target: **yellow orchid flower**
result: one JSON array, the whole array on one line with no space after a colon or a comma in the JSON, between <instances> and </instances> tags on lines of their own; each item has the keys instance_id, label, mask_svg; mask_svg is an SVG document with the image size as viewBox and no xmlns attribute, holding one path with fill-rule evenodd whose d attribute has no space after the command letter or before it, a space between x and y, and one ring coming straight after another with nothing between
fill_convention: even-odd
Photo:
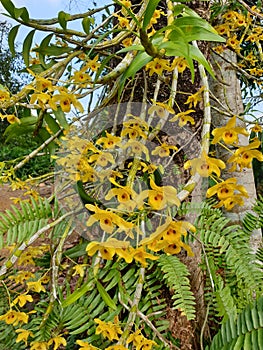
<instances>
[{"instance_id":1,"label":"yellow orchid flower","mask_svg":"<svg viewBox=\"0 0 263 350\"><path fill-rule=\"evenodd\" d=\"M132 118L127 121L124 121L122 125L128 128L140 127L141 129L145 131L146 129L147 131L149 130L149 126L147 122L143 120L139 117L135 116L131 114L127 114L127 116L132 117Z\"/></svg>"},{"instance_id":2,"label":"yellow orchid flower","mask_svg":"<svg viewBox=\"0 0 263 350\"><path fill-rule=\"evenodd\" d=\"M90 75L86 73L82 70L78 71L76 71L71 79L72 79L73 83L82 85L81 86L81 87L85 87L90 83L92 83L92 79Z\"/></svg>"},{"instance_id":3,"label":"yellow orchid flower","mask_svg":"<svg viewBox=\"0 0 263 350\"><path fill-rule=\"evenodd\" d=\"M179 149L175 146L166 144L167 143L162 143L161 145L156 147L151 153L153 155L159 155L161 157L166 157L170 156L170 150L173 150L177 151Z\"/></svg>"},{"instance_id":4,"label":"yellow orchid flower","mask_svg":"<svg viewBox=\"0 0 263 350\"><path fill-rule=\"evenodd\" d=\"M262 129L261 124L260 126L257 122L251 129L251 131L257 133L258 132L262 132Z\"/></svg>"},{"instance_id":5,"label":"yellow orchid flower","mask_svg":"<svg viewBox=\"0 0 263 350\"><path fill-rule=\"evenodd\" d=\"M5 324L13 324L14 326L18 325L19 322L24 323L28 323L29 315L24 312L20 312L10 309L9 311L4 314L0 316L0 321L3 321L7 323Z\"/></svg>"},{"instance_id":6,"label":"yellow orchid flower","mask_svg":"<svg viewBox=\"0 0 263 350\"><path fill-rule=\"evenodd\" d=\"M25 294L21 294L17 297L16 297L12 303L12 305L14 305L18 303L20 307L22 307L28 302L33 302L33 297L30 295Z\"/></svg>"},{"instance_id":7,"label":"yellow orchid flower","mask_svg":"<svg viewBox=\"0 0 263 350\"><path fill-rule=\"evenodd\" d=\"M43 341L39 342L40 341L33 341L35 342L31 342L30 345L31 345L30 350L48 350L49 348L49 347L48 343Z\"/></svg>"},{"instance_id":8,"label":"yellow orchid flower","mask_svg":"<svg viewBox=\"0 0 263 350\"><path fill-rule=\"evenodd\" d=\"M248 198L248 194L244 186L236 184L237 180L236 178L230 178L226 180L213 186L207 190L207 195L206 193L207 198L209 198L214 195L217 194L218 199L220 200L224 200L234 195L235 191L239 191L241 196L242 195Z\"/></svg>"},{"instance_id":9,"label":"yellow orchid flower","mask_svg":"<svg viewBox=\"0 0 263 350\"><path fill-rule=\"evenodd\" d=\"M142 247L135 248L133 252L133 258L137 261L144 267L148 266L147 265L146 259L155 260L157 260L159 257L146 252L144 247L140 246Z\"/></svg>"},{"instance_id":10,"label":"yellow orchid flower","mask_svg":"<svg viewBox=\"0 0 263 350\"><path fill-rule=\"evenodd\" d=\"M182 236L186 236L188 231L196 232L196 228L190 223L185 221L172 221L172 217L168 217L163 225L159 226L154 233L149 236L141 241L141 245L146 245L151 251L157 252L163 249L165 252L169 252L171 254L176 254L180 252L182 247L191 255L192 253L190 247L180 240ZM173 249L173 253L171 252Z\"/></svg>"},{"instance_id":11,"label":"yellow orchid flower","mask_svg":"<svg viewBox=\"0 0 263 350\"><path fill-rule=\"evenodd\" d=\"M238 164L239 168L240 166L240 172L244 167L251 168L253 158L255 158L259 161L263 161L263 155L261 151L254 149L259 147L261 143L257 138L256 140L247 145L248 146L239 147L232 156L228 159L228 163L234 163L230 171L235 171Z\"/></svg>"},{"instance_id":12,"label":"yellow orchid flower","mask_svg":"<svg viewBox=\"0 0 263 350\"><path fill-rule=\"evenodd\" d=\"M8 91L4 90L0 90L0 103L7 101L10 99L10 93Z\"/></svg>"},{"instance_id":13,"label":"yellow orchid flower","mask_svg":"<svg viewBox=\"0 0 263 350\"><path fill-rule=\"evenodd\" d=\"M226 44L232 48L236 50L239 50L240 48L240 42L237 38L237 35L236 34L234 35L227 40Z\"/></svg>"},{"instance_id":14,"label":"yellow orchid flower","mask_svg":"<svg viewBox=\"0 0 263 350\"><path fill-rule=\"evenodd\" d=\"M186 236L187 234L187 230L189 230L193 232L196 232L196 228L191 224L189 222L183 221L172 221L169 225L167 229L162 233L163 240L167 241L169 244L176 243L180 244L181 240L181 236Z\"/></svg>"},{"instance_id":15,"label":"yellow orchid flower","mask_svg":"<svg viewBox=\"0 0 263 350\"><path fill-rule=\"evenodd\" d=\"M139 141L135 140L128 140L125 145L121 147L121 148L125 149L130 147L132 152L136 155L141 156L142 152L143 153L146 155L146 160L150 159L149 158L149 152L147 148L144 144Z\"/></svg>"},{"instance_id":16,"label":"yellow orchid flower","mask_svg":"<svg viewBox=\"0 0 263 350\"><path fill-rule=\"evenodd\" d=\"M135 139L141 137L145 139L147 138L147 136L145 132L139 127L141 126L134 126L132 127L128 127L124 128L121 132L121 137L125 137L127 134L130 139Z\"/></svg>"},{"instance_id":17,"label":"yellow orchid flower","mask_svg":"<svg viewBox=\"0 0 263 350\"><path fill-rule=\"evenodd\" d=\"M192 108L192 106L196 107L197 103L202 101L202 93L204 90L204 86L203 86L194 94L190 95L185 103L185 104L189 104L189 108Z\"/></svg>"},{"instance_id":18,"label":"yellow orchid flower","mask_svg":"<svg viewBox=\"0 0 263 350\"><path fill-rule=\"evenodd\" d=\"M233 116L224 127L217 128L212 131L212 134L214 137L212 144L216 144L216 143L220 142L221 138L223 140L225 144L236 144L238 141L238 134L242 134L246 136L250 135L249 134L245 128L239 127L236 126L236 116Z\"/></svg>"},{"instance_id":19,"label":"yellow orchid flower","mask_svg":"<svg viewBox=\"0 0 263 350\"><path fill-rule=\"evenodd\" d=\"M230 197L226 198L225 200L221 200L216 206L215 204L215 208L218 208L224 206L226 210L230 211L231 210L232 210L235 205L239 205L240 206L244 205L244 201L242 195L238 194L235 194Z\"/></svg>"},{"instance_id":20,"label":"yellow orchid flower","mask_svg":"<svg viewBox=\"0 0 263 350\"><path fill-rule=\"evenodd\" d=\"M119 340L119 334L121 334L123 333L119 325L112 322L106 322L101 320L97 318L94 319L94 320L98 325L96 328L95 334L102 334L103 337L108 339L111 341L115 339L115 340Z\"/></svg>"},{"instance_id":21,"label":"yellow orchid flower","mask_svg":"<svg viewBox=\"0 0 263 350\"><path fill-rule=\"evenodd\" d=\"M60 336L58 336L51 338L48 342L48 344L49 346L53 344L54 342L54 345L53 350L57 350L60 346L61 345L65 347L67 344L67 342L65 338Z\"/></svg>"},{"instance_id":22,"label":"yellow orchid flower","mask_svg":"<svg viewBox=\"0 0 263 350\"><path fill-rule=\"evenodd\" d=\"M132 46L133 42L133 39L131 38L127 38L122 41L122 45L125 47L129 47Z\"/></svg>"},{"instance_id":23,"label":"yellow orchid flower","mask_svg":"<svg viewBox=\"0 0 263 350\"><path fill-rule=\"evenodd\" d=\"M67 112L66 113L70 112L71 108L71 104L72 105L82 113L84 112L83 106L82 105L77 98L75 94L69 93L65 91L58 94L53 95L49 102L50 107L54 110L57 110L57 102L58 102L63 112Z\"/></svg>"},{"instance_id":24,"label":"yellow orchid flower","mask_svg":"<svg viewBox=\"0 0 263 350\"><path fill-rule=\"evenodd\" d=\"M175 113L174 109L167 104L162 102L158 102L154 100L150 100L153 102L153 105L149 108L148 113L151 114L155 114L155 113L161 118L167 117L169 114L169 113L173 114Z\"/></svg>"},{"instance_id":25,"label":"yellow orchid flower","mask_svg":"<svg viewBox=\"0 0 263 350\"><path fill-rule=\"evenodd\" d=\"M137 199L138 207L142 207L142 203L145 198L148 198L148 204L155 210L160 210L166 207L167 204L173 204L177 206L180 206L180 201L177 196L177 190L172 186L158 186L154 183L153 179L150 179L150 182L151 190L146 190L140 193Z\"/></svg>"},{"instance_id":26,"label":"yellow orchid flower","mask_svg":"<svg viewBox=\"0 0 263 350\"><path fill-rule=\"evenodd\" d=\"M122 17L116 14L113 15L118 18L119 26L119 28L124 29L130 29L130 20L125 17Z\"/></svg>"},{"instance_id":27,"label":"yellow orchid flower","mask_svg":"<svg viewBox=\"0 0 263 350\"><path fill-rule=\"evenodd\" d=\"M42 77L36 76L36 86L35 90L38 92L43 92L44 90L53 91L54 89L54 88L51 81L47 79Z\"/></svg>"},{"instance_id":28,"label":"yellow orchid flower","mask_svg":"<svg viewBox=\"0 0 263 350\"><path fill-rule=\"evenodd\" d=\"M100 226L104 231L108 233L112 233L115 227L116 226L117 226L124 231L133 227L133 223L129 222L128 222L123 219L118 215L109 211L110 210L103 210L99 208L96 206L89 204L85 204L86 208L96 213L95 214L91 215L86 223L87 226L92 226L95 222L99 221L100 225Z\"/></svg>"},{"instance_id":29,"label":"yellow orchid flower","mask_svg":"<svg viewBox=\"0 0 263 350\"><path fill-rule=\"evenodd\" d=\"M165 13L163 11L159 10L156 9L153 14L150 21L148 28L150 28L152 25L157 23L159 21L157 21L161 16L161 15L165 16Z\"/></svg>"},{"instance_id":30,"label":"yellow orchid flower","mask_svg":"<svg viewBox=\"0 0 263 350\"><path fill-rule=\"evenodd\" d=\"M97 165L104 167L108 165L108 163L115 164L115 161L112 154L107 152L99 152L92 155L88 158L88 162L91 163L96 162L96 166Z\"/></svg>"},{"instance_id":31,"label":"yellow orchid flower","mask_svg":"<svg viewBox=\"0 0 263 350\"><path fill-rule=\"evenodd\" d=\"M185 58L183 57L175 57L171 65L171 70L174 70L176 67L179 73L183 73L186 68L189 67L189 66Z\"/></svg>"},{"instance_id":32,"label":"yellow orchid flower","mask_svg":"<svg viewBox=\"0 0 263 350\"><path fill-rule=\"evenodd\" d=\"M94 72L96 72L100 66L100 65L99 61L98 63L99 55L96 55L93 59L89 59L86 63L83 69L84 70L90 69Z\"/></svg>"},{"instance_id":33,"label":"yellow orchid flower","mask_svg":"<svg viewBox=\"0 0 263 350\"><path fill-rule=\"evenodd\" d=\"M114 181L114 182L119 188L111 188L105 197L106 200L110 200L112 197L117 196L118 201L121 203L123 203L131 200L132 197L133 199L136 195L135 191L132 190L130 186L122 186L118 184ZM111 182L113 182L112 180Z\"/></svg>"},{"instance_id":34,"label":"yellow orchid flower","mask_svg":"<svg viewBox=\"0 0 263 350\"><path fill-rule=\"evenodd\" d=\"M23 329L20 328L15 330L16 333L19 333L16 339L16 343L21 342L19 341L24 341L24 342L27 347L27 341L29 336L32 337L33 337L33 333L31 331L24 329Z\"/></svg>"},{"instance_id":35,"label":"yellow orchid flower","mask_svg":"<svg viewBox=\"0 0 263 350\"><path fill-rule=\"evenodd\" d=\"M113 257L116 253L120 258L124 258L127 263L130 263L133 259L133 250L131 246L130 248L130 243L126 241L120 241L114 238L111 238L104 242L100 242L94 241L88 244L86 248L87 253L89 256L93 256L97 251L99 252L103 259L110 260L112 260Z\"/></svg>"},{"instance_id":36,"label":"yellow orchid flower","mask_svg":"<svg viewBox=\"0 0 263 350\"><path fill-rule=\"evenodd\" d=\"M75 270L72 276L79 275L80 277L84 277L85 272L85 268L89 265L85 264L77 264L72 268Z\"/></svg>"},{"instance_id":37,"label":"yellow orchid flower","mask_svg":"<svg viewBox=\"0 0 263 350\"><path fill-rule=\"evenodd\" d=\"M230 28L229 24L225 23L220 25L215 26L215 28L219 35L227 35L229 38L230 34Z\"/></svg>"},{"instance_id":38,"label":"yellow orchid flower","mask_svg":"<svg viewBox=\"0 0 263 350\"><path fill-rule=\"evenodd\" d=\"M166 254L171 254L171 255L180 253L182 248L186 250L188 256L194 256L194 254L192 250L189 245L185 244L184 242L180 241L181 242L169 244L166 248L163 249Z\"/></svg>"},{"instance_id":39,"label":"yellow orchid flower","mask_svg":"<svg viewBox=\"0 0 263 350\"><path fill-rule=\"evenodd\" d=\"M82 347L80 348L78 349L80 350L98 350L98 348L93 346L94 345L89 344L89 343L82 340L77 340L76 343L77 344Z\"/></svg>"},{"instance_id":40,"label":"yellow orchid flower","mask_svg":"<svg viewBox=\"0 0 263 350\"><path fill-rule=\"evenodd\" d=\"M103 144L103 148L108 149L113 149L116 145L120 144L121 140L121 137L119 137L112 135L106 131L106 136L104 137L99 138L96 142L96 144L100 145Z\"/></svg>"},{"instance_id":41,"label":"yellow orchid flower","mask_svg":"<svg viewBox=\"0 0 263 350\"><path fill-rule=\"evenodd\" d=\"M35 278L35 274L31 273L33 272L27 271L18 271L16 275L11 275L8 277L10 280L14 280L17 283L22 283L27 280L30 279L31 279Z\"/></svg>"},{"instance_id":42,"label":"yellow orchid flower","mask_svg":"<svg viewBox=\"0 0 263 350\"><path fill-rule=\"evenodd\" d=\"M207 177L214 173L219 177L221 172L220 169L224 169L226 167L224 162L221 160L209 157L208 156L203 150L201 157L202 158L194 158L190 160L189 160L184 164L184 168L187 169L191 167L191 173L192 175L196 173L200 174L203 177Z\"/></svg>"},{"instance_id":43,"label":"yellow orchid flower","mask_svg":"<svg viewBox=\"0 0 263 350\"><path fill-rule=\"evenodd\" d=\"M17 123L20 124L21 122L19 118L12 114L11 115L7 115L5 116L8 122L11 124Z\"/></svg>"},{"instance_id":44,"label":"yellow orchid flower","mask_svg":"<svg viewBox=\"0 0 263 350\"><path fill-rule=\"evenodd\" d=\"M194 112L196 111L191 109L184 112L177 113L173 118L168 121L172 122L177 121L179 118L179 126L181 127L188 123L189 122L193 125L195 124L194 120L189 114Z\"/></svg>"},{"instance_id":45,"label":"yellow orchid flower","mask_svg":"<svg viewBox=\"0 0 263 350\"><path fill-rule=\"evenodd\" d=\"M168 60L156 57L150 62L146 64L145 69L148 70L149 70L149 75L151 76L155 73L159 75L162 75L164 70L168 71L169 69L170 71L170 65Z\"/></svg>"},{"instance_id":46,"label":"yellow orchid flower","mask_svg":"<svg viewBox=\"0 0 263 350\"><path fill-rule=\"evenodd\" d=\"M42 281L40 280L36 281L33 281L25 283L27 284L28 291L29 290L30 290L34 292L40 293L41 291L46 292L45 288L46 287L42 286Z\"/></svg>"}]
</instances>

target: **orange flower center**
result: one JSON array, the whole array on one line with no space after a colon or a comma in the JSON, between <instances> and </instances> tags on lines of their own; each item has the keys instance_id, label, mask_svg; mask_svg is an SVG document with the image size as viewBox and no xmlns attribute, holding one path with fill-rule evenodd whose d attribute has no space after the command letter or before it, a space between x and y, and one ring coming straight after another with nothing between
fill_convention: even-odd
<instances>
[{"instance_id":1,"label":"orange flower center","mask_svg":"<svg viewBox=\"0 0 263 350\"><path fill-rule=\"evenodd\" d=\"M210 166L206 163L203 163L200 168L202 169L200 170L209 170Z\"/></svg>"},{"instance_id":2,"label":"orange flower center","mask_svg":"<svg viewBox=\"0 0 263 350\"><path fill-rule=\"evenodd\" d=\"M163 195L162 194L158 194L154 196L154 200L157 201L162 201L163 199Z\"/></svg>"}]
</instances>

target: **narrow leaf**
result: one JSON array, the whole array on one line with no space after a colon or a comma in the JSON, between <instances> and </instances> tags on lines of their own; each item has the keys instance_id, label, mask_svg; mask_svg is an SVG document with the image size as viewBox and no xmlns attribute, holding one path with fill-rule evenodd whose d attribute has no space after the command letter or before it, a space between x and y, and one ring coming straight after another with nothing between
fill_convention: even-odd
<instances>
[{"instance_id":1,"label":"narrow leaf","mask_svg":"<svg viewBox=\"0 0 263 350\"><path fill-rule=\"evenodd\" d=\"M53 134L54 134L59 130L61 129L57 122L56 121L49 113L45 113L44 115L44 119L48 126L48 127Z\"/></svg>"},{"instance_id":2,"label":"narrow leaf","mask_svg":"<svg viewBox=\"0 0 263 350\"><path fill-rule=\"evenodd\" d=\"M9 0L1 0L1 3L8 13L14 18L15 18L15 17L14 11L15 13L15 7L13 3Z\"/></svg>"},{"instance_id":3,"label":"narrow leaf","mask_svg":"<svg viewBox=\"0 0 263 350\"><path fill-rule=\"evenodd\" d=\"M214 72L213 72L211 67L206 59L200 50L196 47L192 45L188 45L190 46L190 54L191 58L197 61L204 66L204 67L213 78L214 78Z\"/></svg>"},{"instance_id":4,"label":"narrow leaf","mask_svg":"<svg viewBox=\"0 0 263 350\"><path fill-rule=\"evenodd\" d=\"M30 52L32 44L33 38L35 31L36 30L33 30L29 32L25 39L23 43L23 48L22 53L26 67L30 66L29 65L30 57Z\"/></svg>"},{"instance_id":5,"label":"narrow leaf","mask_svg":"<svg viewBox=\"0 0 263 350\"><path fill-rule=\"evenodd\" d=\"M145 11L143 23L142 29L145 30L150 22L150 21L157 6L160 1L161 0L150 0Z\"/></svg>"},{"instance_id":6,"label":"narrow leaf","mask_svg":"<svg viewBox=\"0 0 263 350\"><path fill-rule=\"evenodd\" d=\"M23 9L23 11L21 15L20 16L22 20L26 23L28 22L30 17L29 16L29 15L28 11L26 7L21 8Z\"/></svg>"},{"instance_id":7,"label":"narrow leaf","mask_svg":"<svg viewBox=\"0 0 263 350\"><path fill-rule=\"evenodd\" d=\"M62 47L54 45L49 45L51 46L41 47L34 49L35 52L39 52L40 54L50 56L59 56L65 53L68 53L72 51L74 49L71 47Z\"/></svg>"},{"instance_id":8,"label":"narrow leaf","mask_svg":"<svg viewBox=\"0 0 263 350\"><path fill-rule=\"evenodd\" d=\"M123 74L120 81L120 88L119 92L120 94L124 86L126 79L130 77L134 77L137 72L142 68L149 62L152 60L152 57L145 52L140 52L134 59L130 65L127 69Z\"/></svg>"},{"instance_id":9,"label":"narrow leaf","mask_svg":"<svg viewBox=\"0 0 263 350\"><path fill-rule=\"evenodd\" d=\"M18 30L20 26L21 25L17 25L13 27L10 31L8 37L8 42L10 51L13 56L15 56L16 52L15 51L15 40Z\"/></svg>"},{"instance_id":10,"label":"narrow leaf","mask_svg":"<svg viewBox=\"0 0 263 350\"><path fill-rule=\"evenodd\" d=\"M70 305L75 302L82 296L87 292L93 289L93 284L89 283L85 283L87 284L83 284L82 287L81 287L77 289L70 295L64 300L63 299L62 304L61 302L63 308Z\"/></svg>"},{"instance_id":11,"label":"narrow leaf","mask_svg":"<svg viewBox=\"0 0 263 350\"><path fill-rule=\"evenodd\" d=\"M108 306L114 310L115 310L118 308L113 300L99 281L96 281L97 288L103 300L106 304Z\"/></svg>"},{"instance_id":12,"label":"narrow leaf","mask_svg":"<svg viewBox=\"0 0 263 350\"><path fill-rule=\"evenodd\" d=\"M89 17L84 17L82 21L82 27L85 33L88 34L90 33L90 29L91 21Z\"/></svg>"},{"instance_id":13,"label":"narrow leaf","mask_svg":"<svg viewBox=\"0 0 263 350\"><path fill-rule=\"evenodd\" d=\"M55 116L57 121L59 122L60 126L66 130L69 128L69 125L65 116L65 114L59 106L58 108L55 112L54 110L53 112Z\"/></svg>"}]
</instances>

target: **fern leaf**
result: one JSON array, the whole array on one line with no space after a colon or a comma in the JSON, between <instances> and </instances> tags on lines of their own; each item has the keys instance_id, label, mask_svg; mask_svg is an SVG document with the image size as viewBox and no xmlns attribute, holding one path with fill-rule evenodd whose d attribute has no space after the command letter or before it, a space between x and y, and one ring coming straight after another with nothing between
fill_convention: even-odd
<instances>
[{"instance_id":1,"label":"fern leaf","mask_svg":"<svg viewBox=\"0 0 263 350\"><path fill-rule=\"evenodd\" d=\"M212 341L211 346L206 348L206 350L238 349L263 349L263 296L260 296L253 304L249 305L238 315L236 319L232 316L224 323L223 323L219 332L217 333Z\"/></svg>"},{"instance_id":2,"label":"fern leaf","mask_svg":"<svg viewBox=\"0 0 263 350\"><path fill-rule=\"evenodd\" d=\"M188 278L189 272L186 267L176 256L171 256L163 255L159 258L158 263L164 274L164 278L169 288L173 289L174 296L171 298L175 300L173 304L175 308L179 310L186 316L188 320L193 320L195 317L195 299L190 289L190 282Z\"/></svg>"}]
</instances>

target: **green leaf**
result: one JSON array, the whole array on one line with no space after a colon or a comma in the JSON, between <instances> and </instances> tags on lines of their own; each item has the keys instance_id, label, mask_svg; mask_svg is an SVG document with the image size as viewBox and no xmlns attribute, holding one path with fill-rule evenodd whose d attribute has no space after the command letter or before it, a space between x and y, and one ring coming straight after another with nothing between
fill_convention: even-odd
<instances>
[{"instance_id":1,"label":"green leaf","mask_svg":"<svg viewBox=\"0 0 263 350\"><path fill-rule=\"evenodd\" d=\"M171 27L180 28L184 30L185 31L189 27L197 26L207 30L211 32L212 33L217 34L217 31L205 20L199 17L193 16L184 16L182 17L176 18L172 24Z\"/></svg>"},{"instance_id":2,"label":"green leaf","mask_svg":"<svg viewBox=\"0 0 263 350\"><path fill-rule=\"evenodd\" d=\"M189 68L191 72L192 80L194 80L194 66L192 58L190 52L190 47L192 46L182 40L179 41L173 41L175 42L169 41L165 42L159 46L160 49L163 48L166 50L166 55L169 56L180 56L185 58L189 66Z\"/></svg>"},{"instance_id":3,"label":"green leaf","mask_svg":"<svg viewBox=\"0 0 263 350\"><path fill-rule=\"evenodd\" d=\"M49 113L45 113L44 115L44 119L52 133L54 134L61 129L57 122L56 121Z\"/></svg>"},{"instance_id":4,"label":"green leaf","mask_svg":"<svg viewBox=\"0 0 263 350\"><path fill-rule=\"evenodd\" d=\"M192 45L188 45L190 46L190 57L195 60L197 61L204 66L204 67L213 78L215 77L211 67L206 59L200 50L196 47Z\"/></svg>"},{"instance_id":5,"label":"green leaf","mask_svg":"<svg viewBox=\"0 0 263 350\"><path fill-rule=\"evenodd\" d=\"M145 52L139 52L130 65L121 77L119 93L121 93L122 90L124 86L126 79L130 77L134 77L137 72L142 68L149 62L152 60L152 57Z\"/></svg>"},{"instance_id":6,"label":"green leaf","mask_svg":"<svg viewBox=\"0 0 263 350\"><path fill-rule=\"evenodd\" d=\"M21 18L23 21L27 23L29 20L29 14L26 8L24 7L20 8L14 8L14 18L17 19Z\"/></svg>"},{"instance_id":7,"label":"green leaf","mask_svg":"<svg viewBox=\"0 0 263 350\"><path fill-rule=\"evenodd\" d=\"M29 15L28 11L26 7L21 8L23 9L23 11L20 17L21 17L22 20L26 23L28 22L30 18Z\"/></svg>"},{"instance_id":8,"label":"green leaf","mask_svg":"<svg viewBox=\"0 0 263 350\"><path fill-rule=\"evenodd\" d=\"M203 28L198 26L190 26L186 28L185 27L184 31L180 28L181 29L177 28L173 29L169 35L169 40L174 41L174 40L178 40L179 37L183 37L186 42L190 42L195 40L204 41L208 41L225 42L225 39L217 34L211 32L206 29Z\"/></svg>"},{"instance_id":9,"label":"green leaf","mask_svg":"<svg viewBox=\"0 0 263 350\"><path fill-rule=\"evenodd\" d=\"M6 138L7 136L6 141L12 140L11 139L15 138L20 135L28 134L32 133L35 129L36 124L38 119L36 116L31 116L29 117L25 117L20 119L20 124L17 123L11 124L7 127L4 133L4 135Z\"/></svg>"},{"instance_id":10,"label":"green leaf","mask_svg":"<svg viewBox=\"0 0 263 350\"><path fill-rule=\"evenodd\" d=\"M38 135L42 143L46 141L51 137L50 133L45 129L47 128L40 128L38 132ZM47 148L50 155L53 155L58 147L57 142L56 144L53 140L52 142L48 143Z\"/></svg>"},{"instance_id":11,"label":"green leaf","mask_svg":"<svg viewBox=\"0 0 263 350\"><path fill-rule=\"evenodd\" d=\"M15 7L13 3L9 0L1 0L1 3L6 10L11 16L11 17L15 18L15 13L14 15L15 9Z\"/></svg>"},{"instance_id":12,"label":"green leaf","mask_svg":"<svg viewBox=\"0 0 263 350\"><path fill-rule=\"evenodd\" d=\"M185 5L179 4L177 6L176 4L173 8L173 13L174 17L177 17L180 13L181 15L181 13L186 7Z\"/></svg>"},{"instance_id":13,"label":"green leaf","mask_svg":"<svg viewBox=\"0 0 263 350\"><path fill-rule=\"evenodd\" d=\"M161 0L150 0L145 11L143 23L142 29L145 30L150 22L150 21L157 6L160 1Z\"/></svg>"},{"instance_id":14,"label":"green leaf","mask_svg":"<svg viewBox=\"0 0 263 350\"><path fill-rule=\"evenodd\" d=\"M120 50L115 54L118 54L123 53L131 51L143 51L144 49L143 45L139 45L139 44L137 45L132 45L128 47L126 47Z\"/></svg>"},{"instance_id":15,"label":"green leaf","mask_svg":"<svg viewBox=\"0 0 263 350\"><path fill-rule=\"evenodd\" d=\"M79 288L75 290L72 294L65 298L67 299L63 300L61 304L63 308L64 308L70 305L75 302L87 292L92 290L94 287L92 283L90 282L85 284L84 284Z\"/></svg>"},{"instance_id":16,"label":"green leaf","mask_svg":"<svg viewBox=\"0 0 263 350\"><path fill-rule=\"evenodd\" d=\"M29 32L24 41L23 44L22 54L24 59L25 64L28 68L29 65L30 53L32 43L35 30L33 30Z\"/></svg>"},{"instance_id":17,"label":"green leaf","mask_svg":"<svg viewBox=\"0 0 263 350\"><path fill-rule=\"evenodd\" d=\"M13 56L15 56L16 52L15 51L15 40L18 30L20 26L21 25L17 25L13 27L10 31L8 37L8 42L10 51Z\"/></svg>"},{"instance_id":18,"label":"green leaf","mask_svg":"<svg viewBox=\"0 0 263 350\"><path fill-rule=\"evenodd\" d=\"M43 55L52 56L59 56L65 53L68 53L72 51L74 49L71 47L62 47L51 44L50 46L42 47L40 47L33 50L36 52L38 52Z\"/></svg>"},{"instance_id":19,"label":"green leaf","mask_svg":"<svg viewBox=\"0 0 263 350\"><path fill-rule=\"evenodd\" d=\"M103 300L106 304L108 306L114 310L118 309L115 303L105 289L98 280L96 280L96 284L99 292Z\"/></svg>"},{"instance_id":20,"label":"green leaf","mask_svg":"<svg viewBox=\"0 0 263 350\"><path fill-rule=\"evenodd\" d=\"M59 106L56 111L53 111L53 112L55 116L57 121L59 122L60 126L66 130L69 128L69 124L66 119L65 114Z\"/></svg>"},{"instance_id":21,"label":"green leaf","mask_svg":"<svg viewBox=\"0 0 263 350\"><path fill-rule=\"evenodd\" d=\"M60 11L58 14L58 21L62 28L65 30L67 29L67 22L71 17L71 15L70 14L63 11Z\"/></svg>"},{"instance_id":22,"label":"green leaf","mask_svg":"<svg viewBox=\"0 0 263 350\"><path fill-rule=\"evenodd\" d=\"M84 17L82 21L82 27L85 33L87 34L91 33L90 32L91 19L88 17Z\"/></svg>"}]
</instances>

